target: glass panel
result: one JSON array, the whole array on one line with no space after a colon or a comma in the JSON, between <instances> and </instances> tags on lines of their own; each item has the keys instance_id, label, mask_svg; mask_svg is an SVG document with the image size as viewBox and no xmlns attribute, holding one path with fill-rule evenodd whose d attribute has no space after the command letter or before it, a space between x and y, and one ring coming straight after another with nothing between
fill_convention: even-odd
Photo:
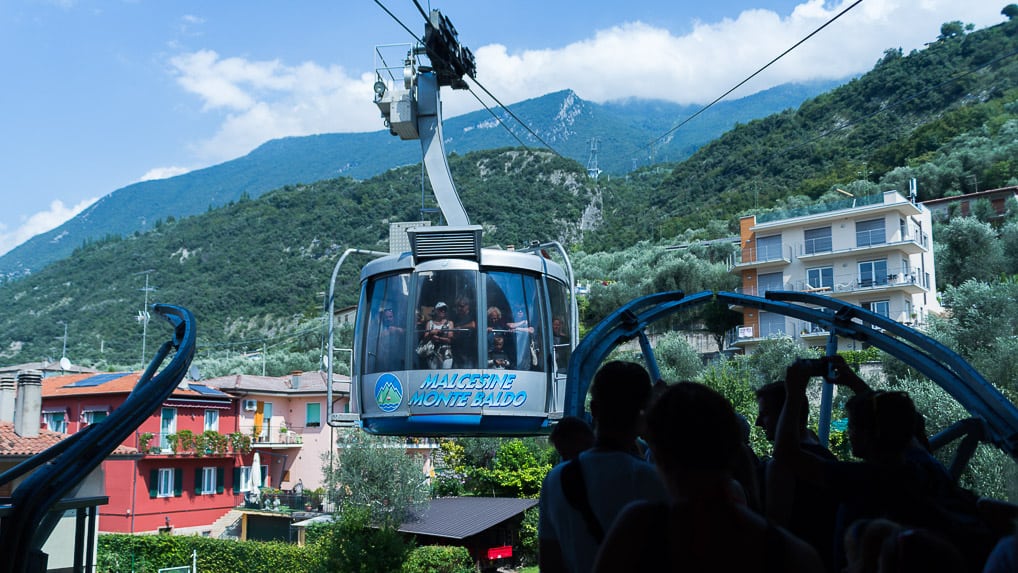
<instances>
[{"instance_id":1,"label":"glass panel","mask_svg":"<svg viewBox=\"0 0 1018 573\"><path fill-rule=\"evenodd\" d=\"M307 427L320 427L321 423L321 404L316 402L314 403L308 403L306 406L306 423Z\"/></svg>"},{"instance_id":2,"label":"glass panel","mask_svg":"<svg viewBox=\"0 0 1018 573\"><path fill-rule=\"evenodd\" d=\"M821 267L807 270L807 282L811 290L818 290L829 289L833 288L833 267Z\"/></svg>"},{"instance_id":3,"label":"glass panel","mask_svg":"<svg viewBox=\"0 0 1018 573\"><path fill-rule=\"evenodd\" d=\"M373 280L368 287L369 316L375 319L367 321L364 350L364 373L371 373L406 369L406 330L408 326L409 274L400 274Z\"/></svg>"},{"instance_id":4,"label":"glass panel","mask_svg":"<svg viewBox=\"0 0 1018 573\"><path fill-rule=\"evenodd\" d=\"M875 301L864 303L863 307L874 313L885 317L889 317L889 301L885 300L880 301Z\"/></svg>"},{"instance_id":5,"label":"glass panel","mask_svg":"<svg viewBox=\"0 0 1018 573\"><path fill-rule=\"evenodd\" d=\"M415 329L415 361L417 369L432 369L461 367L455 363L453 342L456 337L476 340L476 319L467 322L461 327L454 322L454 311L450 306L464 298L469 300L471 309L466 316L474 315L476 273L472 271L426 271L418 274L418 291L416 300L417 318ZM476 365L476 342L472 355L464 344L456 346L460 353L460 360Z\"/></svg>"},{"instance_id":6,"label":"glass panel","mask_svg":"<svg viewBox=\"0 0 1018 573\"><path fill-rule=\"evenodd\" d=\"M536 277L519 273L492 272L487 274L485 283L487 302L488 361L497 360L505 366L491 365L495 368L502 367L521 370L544 370L544 359L541 342L544 338L542 294ZM508 363L501 362L503 352ZM495 341L501 336L501 343Z\"/></svg>"},{"instance_id":7,"label":"glass panel","mask_svg":"<svg viewBox=\"0 0 1018 573\"><path fill-rule=\"evenodd\" d=\"M250 491L251 470L251 466L242 466L240 469L240 486L239 491L244 492Z\"/></svg>"},{"instance_id":8,"label":"glass panel","mask_svg":"<svg viewBox=\"0 0 1018 573\"><path fill-rule=\"evenodd\" d=\"M817 229L809 229L805 230L805 254L812 254L832 251L832 240L831 227L824 227Z\"/></svg>"},{"instance_id":9,"label":"glass panel","mask_svg":"<svg viewBox=\"0 0 1018 573\"><path fill-rule=\"evenodd\" d=\"M766 261L782 259L782 244L780 235L774 235L769 237L757 238L757 261Z\"/></svg>"},{"instance_id":10,"label":"glass panel","mask_svg":"<svg viewBox=\"0 0 1018 573\"><path fill-rule=\"evenodd\" d=\"M859 283L861 287L869 287L883 285L887 284L888 277L886 260L877 260L873 261L866 261L859 263Z\"/></svg>"},{"instance_id":11,"label":"glass panel","mask_svg":"<svg viewBox=\"0 0 1018 573\"><path fill-rule=\"evenodd\" d=\"M564 371L567 367L572 348L571 339L572 332L570 299L568 289L564 284L554 281L548 281L551 300L552 318L552 340L556 369Z\"/></svg>"},{"instance_id":12,"label":"glass panel","mask_svg":"<svg viewBox=\"0 0 1018 573\"><path fill-rule=\"evenodd\" d=\"M66 432L66 421L64 413L48 413L44 415L44 420L48 429L53 432L64 433Z\"/></svg>"},{"instance_id":13,"label":"glass panel","mask_svg":"<svg viewBox=\"0 0 1018 573\"><path fill-rule=\"evenodd\" d=\"M886 243L885 223L884 219L873 219L875 220L860 221L856 222L857 247L862 247Z\"/></svg>"},{"instance_id":14,"label":"glass panel","mask_svg":"<svg viewBox=\"0 0 1018 573\"><path fill-rule=\"evenodd\" d=\"M217 489L216 478L216 468L212 467L203 467L203 473L202 494L215 494Z\"/></svg>"},{"instance_id":15,"label":"glass panel","mask_svg":"<svg viewBox=\"0 0 1018 573\"><path fill-rule=\"evenodd\" d=\"M758 296L761 296L768 291L773 290L783 290L783 272L777 272L775 273L769 273L759 274L757 278Z\"/></svg>"},{"instance_id":16,"label":"glass panel","mask_svg":"<svg viewBox=\"0 0 1018 573\"><path fill-rule=\"evenodd\" d=\"M786 333L786 329L785 320L785 316L778 313L760 312L760 323L761 337L778 336Z\"/></svg>"},{"instance_id":17,"label":"glass panel","mask_svg":"<svg viewBox=\"0 0 1018 573\"><path fill-rule=\"evenodd\" d=\"M207 431L218 431L219 427L219 414L218 410L213 410L205 410L204 417L204 429Z\"/></svg>"},{"instance_id":18,"label":"glass panel","mask_svg":"<svg viewBox=\"0 0 1018 573\"><path fill-rule=\"evenodd\" d=\"M167 436L176 432L176 414L177 412L175 408L162 408L161 413L160 438L160 447L164 450L170 449L170 445Z\"/></svg>"},{"instance_id":19,"label":"glass panel","mask_svg":"<svg viewBox=\"0 0 1018 573\"><path fill-rule=\"evenodd\" d=\"M85 411L85 420L88 425L94 424L100 422L108 417L108 411Z\"/></svg>"},{"instance_id":20,"label":"glass panel","mask_svg":"<svg viewBox=\"0 0 1018 573\"><path fill-rule=\"evenodd\" d=\"M173 479L173 470L170 468L160 468L158 471L158 491L157 493L158 497L169 497L173 495L174 488Z\"/></svg>"},{"instance_id":21,"label":"glass panel","mask_svg":"<svg viewBox=\"0 0 1018 573\"><path fill-rule=\"evenodd\" d=\"M457 368L477 368L479 355L477 329L478 321L476 303L476 298L473 288L469 289L470 294L460 294L455 300L452 310L452 319L455 326L455 335L452 341L453 364Z\"/></svg>"}]
</instances>

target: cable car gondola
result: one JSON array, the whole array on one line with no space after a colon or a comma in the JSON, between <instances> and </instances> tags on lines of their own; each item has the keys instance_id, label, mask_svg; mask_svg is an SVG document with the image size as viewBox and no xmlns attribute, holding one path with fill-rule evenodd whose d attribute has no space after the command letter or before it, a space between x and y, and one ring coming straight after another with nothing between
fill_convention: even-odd
<instances>
[{"instance_id":1,"label":"cable car gondola","mask_svg":"<svg viewBox=\"0 0 1018 573\"><path fill-rule=\"evenodd\" d=\"M389 247L392 252L362 267L352 362L351 412L330 412L329 423L338 427L358 420L364 430L375 434L420 436L479 435L525 435L547 433L552 422L564 413L566 366L577 338L577 313L567 252L556 242L532 245L522 250L482 248L481 226L470 224L452 181L443 144L440 87L466 88L464 75L474 76L473 54L459 43L454 27L438 10L431 11L422 47L410 48L400 68L381 67L376 71L375 100L392 135L421 141L425 167L447 226L410 225L405 229L407 250ZM332 328L330 320L328 371L332 372ZM419 66L416 57L426 53L431 66ZM405 242L397 232L391 241L395 245Z\"/></svg>"}]
</instances>

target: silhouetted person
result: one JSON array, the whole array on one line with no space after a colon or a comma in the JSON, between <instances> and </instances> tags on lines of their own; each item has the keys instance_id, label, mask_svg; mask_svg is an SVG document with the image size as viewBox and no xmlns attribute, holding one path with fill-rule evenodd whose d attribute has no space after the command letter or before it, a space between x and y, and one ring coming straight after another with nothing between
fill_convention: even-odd
<instances>
[{"instance_id":1,"label":"silhouetted person","mask_svg":"<svg viewBox=\"0 0 1018 573\"><path fill-rule=\"evenodd\" d=\"M942 472L931 468L924 458L917 462L916 455L923 455L915 439L917 411L907 392L870 391L839 355L815 361L796 360L786 371L786 401L779 420L775 445L775 464L799 478L839 492L841 499L836 526L834 563L839 567L844 561L842 544L844 528L858 519L882 517L911 528L927 528L944 535L961 550L971 571L978 571L991 546L987 528L976 515L974 496L958 487ZM834 383L848 387L859 393L847 402L848 430L853 454L863 462L829 462L805 453L798 438L798 422L809 377L827 375L829 363L835 371ZM778 504L791 504L795 493L788 488L790 481L768 479L768 498Z\"/></svg>"},{"instance_id":2,"label":"silhouetted person","mask_svg":"<svg viewBox=\"0 0 1018 573\"><path fill-rule=\"evenodd\" d=\"M542 487L540 501L539 546L539 562L541 573L586 573L592 569L597 548L604 531L608 530L623 507L636 499L665 500L665 488L654 466L636 455L635 441L651 391L650 379L646 370L639 364L617 361L603 365L592 381L590 409L594 421L595 447L581 453L575 460L557 465L547 474Z\"/></svg>"},{"instance_id":3,"label":"silhouetted person","mask_svg":"<svg viewBox=\"0 0 1018 573\"><path fill-rule=\"evenodd\" d=\"M769 460L762 462L763 490L766 498L767 480L794 480L794 497L787 502L766 504L766 515L814 547L824 562L825 568L829 571L835 570L833 564L835 525L839 502L836 494L821 485L797 478L793 475L780 475ZM774 442L779 418L786 396L784 380L762 386L755 391L758 410L756 425L762 428L768 441ZM801 449L806 453L831 462L837 461L836 456L820 443L817 437L808 427L808 404L803 404L798 422L798 435ZM771 473L768 479L768 469Z\"/></svg>"},{"instance_id":4,"label":"silhouetted person","mask_svg":"<svg viewBox=\"0 0 1018 573\"><path fill-rule=\"evenodd\" d=\"M574 416L566 416L556 423L549 436L549 440L560 456L563 461L569 461L575 459L582 452L593 447L595 438L593 430L585 420Z\"/></svg>"},{"instance_id":5,"label":"silhouetted person","mask_svg":"<svg viewBox=\"0 0 1018 573\"><path fill-rule=\"evenodd\" d=\"M747 573L768 571L797 572L821 572L822 564L814 549L747 507L732 474L733 459L740 454L741 442L740 430L734 409L722 395L701 384L682 382L669 387L653 405L648 415L646 437L671 495L670 501L642 501L631 504L624 510L607 536L598 556L595 572L635 571L676 572L699 571Z\"/></svg>"}]
</instances>

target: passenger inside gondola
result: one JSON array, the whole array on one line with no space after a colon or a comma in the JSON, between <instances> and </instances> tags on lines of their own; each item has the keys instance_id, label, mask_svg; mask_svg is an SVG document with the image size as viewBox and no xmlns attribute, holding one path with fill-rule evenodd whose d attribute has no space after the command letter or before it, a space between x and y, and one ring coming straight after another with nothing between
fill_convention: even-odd
<instances>
[{"instance_id":1,"label":"passenger inside gondola","mask_svg":"<svg viewBox=\"0 0 1018 573\"><path fill-rule=\"evenodd\" d=\"M477 319L471 297L464 294L456 298L452 319L455 325L455 332L452 342L453 366L457 368L473 368L477 366L478 345L477 328Z\"/></svg>"},{"instance_id":2,"label":"passenger inside gondola","mask_svg":"<svg viewBox=\"0 0 1018 573\"><path fill-rule=\"evenodd\" d=\"M442 368L447 369L453 367L452 342L454 338L454 323L448 316L448 305L441 301L436 303L432 311L432 318L426 322L417 351L418 355L426 362L428 368L435 369Z\"/></svg>"},{"instance_id":3,"label":"passenger inside gondola","mask_svg":"<svg viewBox=\"0 0 1018 573\"><path fill-rule=\"evenodd\" d=\"M512 362L509 355L505 349L505 336L501 334L495 334L492 339L491 349L489 353L488 363L488 367L494 369L508 369L512 368Z\"/></svg>"}]
</instances>

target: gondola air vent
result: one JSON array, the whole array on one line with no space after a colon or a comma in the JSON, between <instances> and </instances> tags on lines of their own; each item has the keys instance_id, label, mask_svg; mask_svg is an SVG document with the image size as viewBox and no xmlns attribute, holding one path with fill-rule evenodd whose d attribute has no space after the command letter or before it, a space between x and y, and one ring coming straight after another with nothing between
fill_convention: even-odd
<instances>
[{"instance_id":1,"label":"gondola air vent","mask_svg":"<svg viewBox=\"0 0 1018 573\"><path fill-rule=\"evenodd\" d=\"M415 263L437 259L452 258L479 261L481 244L481 226L477 225L454 227L421 227L407 230Z\"/></svg>"}]
</instances>

